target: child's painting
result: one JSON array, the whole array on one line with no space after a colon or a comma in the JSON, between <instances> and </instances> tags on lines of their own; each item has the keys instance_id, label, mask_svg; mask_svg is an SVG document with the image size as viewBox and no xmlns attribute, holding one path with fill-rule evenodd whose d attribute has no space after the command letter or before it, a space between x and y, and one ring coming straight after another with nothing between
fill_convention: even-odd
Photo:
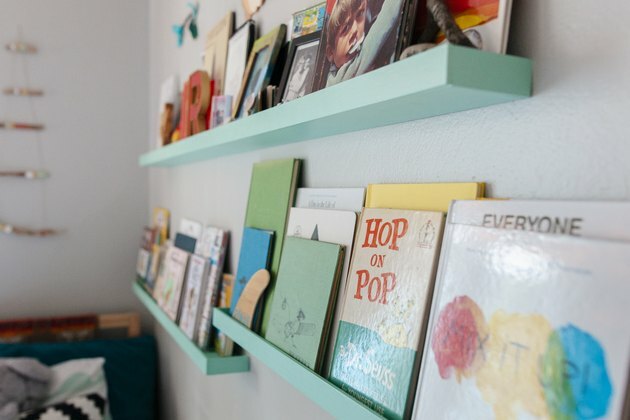
<instances>
[{"instance_id":1,"label":"child's painting","mask_svg":"<svg viewBox=\"0 0 630 420\"><path fill-rule=\"evenodd\" d=\"M408 2L401 0L328 0L326 7L327 18L318 55L316 79L313 90L318 90L352 78L388 64L394 60L398 45L400 41L402 19Z\"/></svg>"},{"instance_id":2,"label":"child's painting","mask_svg":"<svg viewBox=\"0 0 630 420\"><path fill-rule=\"evenodd\" d=\"M630 324L627 319L630 293L630 243L498 229L450 223L446 230L414 409L414 419L462 418L497 419L621 419L627 393L630 349Z\"/></svg>"}]
</instances>

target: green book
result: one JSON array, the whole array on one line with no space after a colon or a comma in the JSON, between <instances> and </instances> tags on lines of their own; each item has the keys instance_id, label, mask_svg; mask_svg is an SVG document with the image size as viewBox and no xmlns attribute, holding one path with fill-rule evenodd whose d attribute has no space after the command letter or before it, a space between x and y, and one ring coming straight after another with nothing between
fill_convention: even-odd
<instances>
[{"instance_id":1,"label":"green book","mask_svg":"<svg viewBox=\"0 0 630 420\"><path fill-rule=\"evenodd\" d=\"M327 344L327 338L335 306L341 271L343 263L344 247L341 245L293 237L286 237L273 303L270 308L270 319L266 339L314 371L320 372Z\"/></svg>"},{"instance_id":2,"label":"green book","mask_svg":"<svg viewBox=\"0 0 630 420\"><path fill-rule=\"evenodd\" d=\"M294 201L301 161L297 159L284 159L261 162L254 164L253 168L247 209L245 221L245 226L275 232L275 240L273 245L270 269L271 279L270 284L265 295L265 299L261 332L264 336L266 331L269 317L269 310L273 297L275 280L278 272L288 215Z\"/></svg>"}]
</instances>

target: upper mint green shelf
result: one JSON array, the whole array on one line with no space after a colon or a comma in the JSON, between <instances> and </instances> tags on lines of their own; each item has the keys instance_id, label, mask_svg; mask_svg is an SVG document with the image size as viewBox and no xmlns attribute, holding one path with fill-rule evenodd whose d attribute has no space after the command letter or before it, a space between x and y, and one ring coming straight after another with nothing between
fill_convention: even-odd
<instances>
[{"instance_id":1,"label":"upper mint green shelf","mask_svg":"<svg viewBox=\"0 0 630 420\"><path fill-rule=\"evenodd\" d=\"M298 390L322 407L335 417L342 419L384 419L382 417L294 359L231 317L226 309L215 308L213 314L213 325L220 330L254 357L269 367Z\"/></svg>"},{"instance_id":2,"label":"upper mint green shelf","mask_svg":"<svg viewBox=\"0 0 630 420\"><path fill-rule=\"evenodd\" d=\"M217 353L203 351L197 347L171 319L166 314L143 288L138 282L133 282L133 292L174 340L191 359L201 370L205 375L214 375L230 373L245 372L249 371L249 358L245 356L220 357Z\"/></svg>"},{"instance_id":3,"label":"upper mint green shelf","mask_svg":"<svg viewBox=\"0 0 630 420\"><path fill-rule=\"evenodd\" d=\"M199 134L142 155L139 160L141 166L174 166L263 148L420 119L507 102L531 96L532 85L531 60L519 57L502 55L452 45L443 45L307 96Z\"/></svg>"}]
</instances>

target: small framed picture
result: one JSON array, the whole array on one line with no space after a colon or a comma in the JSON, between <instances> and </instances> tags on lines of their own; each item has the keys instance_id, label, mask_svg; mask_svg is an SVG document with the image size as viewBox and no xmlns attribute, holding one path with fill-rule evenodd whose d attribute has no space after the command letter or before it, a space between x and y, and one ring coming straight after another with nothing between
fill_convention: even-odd
<instances>
[{"instance_id":1,"label":"small framed picture","mask_svg":"<svg viewBox=\"0 0 630 420\"><path fill-rule=\"evenodd\" d=\"M226 123L230 120L232 111L232 96L214 96L212 99L212 108L211 121L210 128L215 128L222 125Z\"/></svg>"},{"instance_id":2,"label":"small framed picture","mask_svg":"<svg viewBox=\"0 0 630 420\"><path fill-rule=\"evenodd\" d=\"M226 70L224 92L223 94L232 98L236 98L240 90L248 59L255 36L255 21L249 20L236 30L234 34L229 41ZM230 101L233 103L236 101Z\"/></svg>"},{"instance_id":3,"label":"small framed picture","mask_svg":"<svg viewBox=\"0 0 630 420\"><path fill-rule=\"evenodd\" d=\"M321 31L317 31L300 37L293 40L290 44L284 71L279 88L278 101L284 103L299 98L312 92L317 57L320 41Z\"/></svg>"},{"instance_id":4,"label":"small framed picture","mask_svg":"<svg viewBox=\"0 0 630 420\"><path fill-rule=\"evenodd\" d=\"M286 25L282 24L267 34L255 41L254 45L249 57L241 88L237 98L233 115L233 119L237 119L255 112L258 94L261 90L266 88L271 79L278 56L285 39L286 33Z\"/></svg>"}]
</instances>

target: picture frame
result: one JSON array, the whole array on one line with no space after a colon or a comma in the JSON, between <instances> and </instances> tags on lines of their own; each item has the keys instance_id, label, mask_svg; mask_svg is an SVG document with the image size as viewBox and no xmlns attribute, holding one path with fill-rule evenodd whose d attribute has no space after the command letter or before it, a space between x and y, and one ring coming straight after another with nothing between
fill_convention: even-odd
<instances>
[{"instance_id":1,"label":"picture frame","mask_svg":"<svg viewBox=\"0 0 630 420\"><path fill-rule=\"evenodd\" d=\"M318 55L315 79L313 90L317 91L334 85L392 63L398 58L398 53L404 47L407 11L416 0L397 2L384 2L380 0L366 0L356 9L348 8L349 0L327 0L325 22ZM346 21L354 24L340 25Z\"/></svg>"},{"instance_id":2,"label":"picture frame","mask_svg":"<svg viewBox=\"0 0 630 420\"><path fill-rule=\"evenodd\" d=\"M226 74L226 69L228 54L228 44L234 29L234 12L229 12L207 33L203 59L203 68L208 74L210 78L215 81L215 86L216 92L212 92L212 94L222 95L224 90L224 86Z\"/></svg>"},{"instance_id":3,"label":"picture frame","mask_svg":"<svg viewBox=\"0 0 630 420\"><path fill-rule=\"evenodd\" d=\"M276 104L288 102L306 95L312 92L319 46L321 38L321 31L317 31L297 38L291 41L289 47L282 77L277 96Z\"/></svg>"},{"instance_id":4,"label":"picture frame","mask_svg":"<svg viewBox=\"0 0 630 420\"><path fill-rule=\"evenodd\" d=\"M280 51L284 43L286 35L287 29L286 25L282 24L270 32L256 40L250 53L248 62L239 94L237 99L233 116L234 120L251 113L255 112L258 94L262 90L268 86L273 74L275 65Z\"/></svg>"},{"instance_id":5,"label":"picture frame","mask_svg":"<svg viewBox=\"0 0 630 420\"><path fill-rule=\"evenodd\" d=\"M232 105L231 115L234 109L236 103L236 99L239 93L249 56L255 37L256 26L254 20L248 20L235 30L228 43L228 51L223 96L230 96Z\"/></svg>"}]
</instances>

